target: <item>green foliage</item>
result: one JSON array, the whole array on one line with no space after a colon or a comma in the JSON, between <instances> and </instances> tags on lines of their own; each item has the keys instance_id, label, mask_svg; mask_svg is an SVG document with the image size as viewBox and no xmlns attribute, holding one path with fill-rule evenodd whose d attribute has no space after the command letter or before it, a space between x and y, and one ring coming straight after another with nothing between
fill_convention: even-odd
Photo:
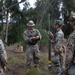
<instances>
[{"instance_id":1,"label":"green foliage","mask_svg":"<svg viewBox=\"0 0 75 75\"><path fill-rule=\"evenodd\" d=\"M40 62L40 66L43 68L45 68L48 63L48 58L47 60L48 56L47 53L41 53L41 57L40 55L41 59Z\"/></svg>"},{"instance_id":2,"label":"green foliage","mask_svg":"<svg viewBox=\"0 0 75 75\"><path fill-rule=\"evenodd\" d=\"M32 68L32 69L28 71L27 75L47 75L49 74L44 71L41 71L41 69L37 68Z\"/></svg>"},{"instance_id":3,"label":"green foliage","mask_svg":"<svg viewBox=\"0 0 75 75\"><path fill-rule=\"evenodd\" d=\"M11 55L7 58L9 59L7 60L12 62L14 60L14 56L12 55Z\"/></svg>"},{"instance_id":4,"label":"green foliage","mask_svg":"<svg viewBox=\"0 0 75 75\"><path fill-rule=\"evenodd\" d=\"M30 70L29 69L28 75L40 75L40 70L38 70L34 68Z\"/></svg>"},{"instance_id":5,"label":"green foliage","mask_svg":"<svg viewBox=\"0 0 75 75\"><path fill-rule=\"evenodd\" d=\"M54 21L55 18L59 18L60 14L58 4L59 6L59 1L57 0L37 0L36 4L36 8L35 8L37 12L37 23L40 24L44 24L45 25L43 21L46 20L48 20L48 13L52 14L50 15L52 20L53 19ZM38 13L38 11L39 11L39 12ZM47 24L47 21L46 22Z\"/></svg>"},{"instance_id":6,"label":"green foliage","mask_svg":"<svg viewBox=\"0 0 75 75\"><path fill-rule=\"evenodd\" d=\"M17 24L15 25L11 25L10 31L8 37L8 44L12 44L22 42L23 40L23 32L25 28L25 25L21 25Z\"/></svg>"},{"instance_id":7,"label":"green foliage","mask_svg":"<svg viewBox=\"0 0 75 75\"><path fill-rule=\"evenodd\" d=\"M32 8L28 9L29 5L29 3L26 4L26 0L25 1L24 9L22 11L19 9L19 5L17 5L13 7L10 9L9 9L11 14L10 17L12 25L10 26L9 24L10 29L7 30L9 30L8 37L8 44L10 44L19 43L24 44L23 37L23 32L25 28L26 28L24 24L26 24L29 20L33 20L37 25L36 26L37 29L39 29L42 35L42 41L41 39L40 44L41 48L43 46L47 46L48 44L48 32L45 30L48 30L48 13L52 14L51 15L51 20L50 24L52 28L53 24L53 21L59 17L60 13L59 14L59 9L58 5L59 5L61 1L59 0L54 1L52 0L37 0L36 3L36 8ZM68 11L69 12L73 9L74 11L75 4L74 0L62 0L64 5L63 10L64 13ZM10 0L6 0L5 3L6 7L8 8L12 5L18 2L18 0L12 0L14 1ZM65 33L66 36L68 32L66 32L66 28L68 27L64 27L63 31L67 33ZM3 1L1 0L0 2L1 6L4 0ZM2 17L0 15L0 17L2 21ZM1 11L2 11L1 7L0 10ZM1 26L0 29L1 31Z\"/></svg>"},{"instance_id":8,"label":"green foliage","mask_svg":"<svg viewBox=\"0 0 75 75\"><path fill-rule=\"evenodd\" d=\"M47 30L42 27L42 25L36 25L36 27L40 32L42 36L42 38L40 42L40 47L47 47L48 45L48 34Z\"/></svg>"},{"instance_id":9,"label":"green foliage","mask_svg":"<svg viewBox=\"0 0 75 75\"><path fill-rule=\"evenodd\" d=\"M66 10L71 11L75 11L74 7L75 9L75 0L63 0L64 5L66 9Z\"/></svg>"},{"instance_id":10,"label":"green foliage","mask_svg":"<svg viewBox=\"0 0 75 75\"><path fill-rule=\"evenodd\" d=\"M43 47L48 46L48 32L44 29L43 29L40 31L42 35L41 46Z\"/></svg>"}]
</instances>

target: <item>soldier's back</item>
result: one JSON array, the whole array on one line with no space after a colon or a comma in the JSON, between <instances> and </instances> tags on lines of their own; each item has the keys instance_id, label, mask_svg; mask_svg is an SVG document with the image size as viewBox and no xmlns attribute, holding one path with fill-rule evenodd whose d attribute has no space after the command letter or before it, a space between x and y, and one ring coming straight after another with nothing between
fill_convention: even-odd
<instances>
[{"instance_id":1,"label":"soldier's back","mask_svg":"<svg viewBox=\"0 0 75 75\"><path fill-rule=\"evenodd\" d=\"M68 71L68 74L71 75L75 75L75 30L74 30L69 37L68 41L71 41L69 42L74 41L72 42L73 48L73 52L74 50L73 54L72 63L71 61L70 67Z\"/></svg>"}]
</instances>

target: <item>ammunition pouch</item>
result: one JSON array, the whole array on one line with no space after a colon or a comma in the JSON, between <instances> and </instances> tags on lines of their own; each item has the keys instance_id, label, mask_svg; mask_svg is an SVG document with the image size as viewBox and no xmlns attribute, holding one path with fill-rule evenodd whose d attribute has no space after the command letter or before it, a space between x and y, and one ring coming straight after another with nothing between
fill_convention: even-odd
<instances>
[{"instance_id":1,"label":"ammunition pouch","mask_svg":"<svg viewBox=\"0 0 75 75\"><path fill-rule=\"evenodd\" d=\"M51 56L51 60L54 64L58 64L59 58L60 60L59 56L53 56L52 58Z\"/></svg>"},{"instance_id":2,"label":"ammunition pouch","mask_svg":"<svg viewBox=\"0 0 75 75\"><path fill-rule=\"evenodd\" d=\"M33 40L26 43L29 45L36 45L39 39L35 40Z\"/></svg>"},{"instance_id":3,"label":"ammunition pouch","mask_svg":"<svg viewBox=\"0 0 75 75\"><path fill-rule=\"evenodd\" d=\"M66 48L63 44L61 48L60 47L59 55L63 58L66 53Z\"/></svg>"},{"instance_id":4,"label":"ammunition pouch","mask_svg":"<svg viewBox=\"0 0 75 75\"><path fill-rule=\"evenodd\" d=\"M75 75L75 64L72 63L70 68L68 70L68 74L71 75Z\"/></svg>"}]
</instances>

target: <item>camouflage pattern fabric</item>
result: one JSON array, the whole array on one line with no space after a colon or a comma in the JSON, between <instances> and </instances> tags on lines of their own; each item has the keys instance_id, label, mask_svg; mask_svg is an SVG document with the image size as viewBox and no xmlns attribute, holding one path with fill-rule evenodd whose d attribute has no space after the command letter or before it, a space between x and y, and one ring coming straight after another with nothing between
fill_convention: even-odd
<instances>
[{"instance_id":1,"label":"camouflage pattern fabric","mask_svg":"<svg viewBox=\"0 0 75 75\"><path fill-rule=\"evenodd\" d=\"M55 45L55 51L57 54L62 46L64 39L64 32L63 34L62 30L58 30L60 31L56 32Z\"/></svg>"},{"instance_id":2,"label":"camouflage pattern fabric","mask_svg":"<svg viewBox=\"0 0 75 75\"><path fill-rule=\"evenodd\" d=\"M55 75L61 75L62 71L62 61L61 61L59 52L61 47L62 47L62 44L64 40L64 34L61 29L60 30L56 32L55 39L55 48L54 46L55 57L56 57L60 58L58 59L56 64L54 64L55 66Z\"/></svg>"},{"instance_id":3,"label":"camouflage pattern fabric","mask_svg":"<svg viewBox=\"0 0 75 75\"><path fill-rule=\"evenodd\" d=\"M7 60L7 54L2 40L0 38L0 61L2 62L2 66L6 66Z\"/></svg>"},{"instance_id":4,"label":"camouflage pattern fabric","mask_svg":"<svg viewBox=\"0 0 75 75\"><path fill-rule=\"evenodd\" d=\"M24 31L23 37L27 45L26 48L26 64L29 66L31 66L31 60L33 59L34 64L39 64L40 56L39 46L38 45L36 41L36 44L32 45L34 44L31 44L27 43L32 41L31 38L31 37L35 36L39 36L40 38L38 41L41 39L41 35L39 31L40 30L35 29L31 30L28 30L28 29Z\"/></svg>"},{"instance_id":5,"label":"camouflage pattern fabric","mask_svg":"<svg viewBox=\"0 0 75 75\"><path fill-rule=\"evenodd\" d=\"M73 63L73 58L75 50L75 29L71 34L68 39L67 45L66 49L67 47L66 59L66 67L68 70L71 66L72 61Z\"/></svg>"},{"instance_id":6,"label":"camouflage pattern fabric","mask_svg":"<svg viewBox=\"0 0 75 75\"><path fill-rule=\"evenodd\" d=\"M26 58L27 56L26 61L27 59L26 65L31 66L31 62L33 58L33 63L38 65L40 60L40 53L38 45L32 46L28 46L27 44L26 51Z\"/></svg>"},{"instance_id":7,"label":"camouflage pattern fabric","mask_svg":"<svg viewBox=\"0 0 75 75\"><path fill-rule=\"evenodd\" d=\"M0 75L4 75L4 72L0 64Z\"/></svg>"},{"instance_id":8,"label":"camouflage pattern fabric","mask_svg":"<svg viewBox=\"0 0 75 75\"><path fill-rule=\"evenodd\" d=\"M4 70L4 66L6 66L7 62L7 54L2 40L0 38L0 75L4 75L3 68Z\"/></svg>"},{"instance_id":9,"label":"camouflage pattern fabric","mask_svg":"<svg viewBox=\"0 0 75 75\"><path fill-rule=\"evenodd\" d=\"M70 69L68 70L68 74L71 75L75 75L75 64L72 63Z\"/></svg>"}]
</instances>

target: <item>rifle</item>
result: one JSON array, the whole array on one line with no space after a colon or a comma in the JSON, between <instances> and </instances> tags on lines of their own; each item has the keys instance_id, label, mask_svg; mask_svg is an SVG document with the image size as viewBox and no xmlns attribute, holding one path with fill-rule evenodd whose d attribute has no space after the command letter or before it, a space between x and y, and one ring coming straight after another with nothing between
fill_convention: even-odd
<instances>
[{"instance_id":1,"label":"rifle","mask_svg":"<svg viewBox=\"0 0 75 75\"><path fill-rule=\"evenodd\" d=\"M49 35L48 48L49 46L48 51L48 69L51 69L51 39ZM48 22L49 26L48 29L50 32L50 12L48 15Z\"/></svg>"}]
</instances>

